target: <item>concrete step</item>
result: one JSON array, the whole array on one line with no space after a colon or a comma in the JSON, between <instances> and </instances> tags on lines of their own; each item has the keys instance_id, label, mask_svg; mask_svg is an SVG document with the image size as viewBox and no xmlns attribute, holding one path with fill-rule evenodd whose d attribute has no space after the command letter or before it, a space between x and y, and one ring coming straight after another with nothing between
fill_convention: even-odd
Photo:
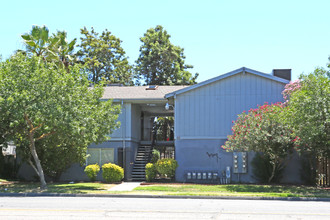
<instances>
[{"instance_id":1,"label":"concrete step","mask_svg":"<svg viewBox=\"0 0 330 220\"><path fill-rule=\"evenodd\" d=\"M145 166L144 164L136 164L135 163L134 168L136 167L137 168L143 168L144 170Z\"/></svg>"},{"instance_id":2,"label":"concrete step","mask_svg":"<svg viewBox=\"0 0 330 220\"><path fill-rule=\"evenodd\" d=\"M145 172L132 172L132 176L140 176L144 177L145 176Z\"/></svg>"},{"instance_id":3,"label":"concrete step","mask_svg":"<svg viewBox=\"0 0 330 220\"><path fill-rule=\"evenodd\" d=\"M143 168L139 168L135 169L133 168L132 172L138 171L139 172L145 172L145 169Z\"/></svg>"},{"instance_id":4,"label":"concrete step","mask_svg":"<svg viewBox=\"0 0 330 220\"><path fill-rule=\"evenodd\" d=\"M145 174L132 174L132 178L145 178Z\"/></svg>"},{"instance_id":5,"label":"concrete step","mask_svg":"<svg viewBox=\"0 0 330 220\"><path fill-rule=\"evenodd\" d=\"M146 164L146 161L142 160L138 160L134 162L136 163L134 164Z\"/></svg>"},{"instance_id":6,"label":"concrete step","mask_svg":"<svg viewBox=\"0 0 330 220\"><path fill-rule=\"evenodd\" d=\"M142 175L132 175L132 179L145 179L145 175L144 174Z\"/></svg>"},{"instance_id":7,"label":"concrete step","mask_svg":"<svg viewBox=\"0 0 330 220\"><path fill-rule=\"evenodd\" d=\"M135 171L143 171L144 173L145 169L144 167L136 167L135 169L134 167L132 171L134 172Z\"/></svg>"},{"instance_id":8,"label":"concrete step","mask_svg":"<svg viewBox=\"0 0 330 220\"><path fill-rule=\"evenodd\" d=\"M143 170L144 172L145 168L146 167L141 167L143 166L139 167L135 167L134 166L133 171L138 170Z\"/></svg>"},{"instance_id":9,"label":"concrete step","mask_svg":"<svg viewBox=\"0 0 330 220\"><path fill-rule=\"evenodd\" d=\"M133 169L132 172L145 172L145 169L141 168L137 169Z\"/></svg>"},{"instance_id":10,"label":"concrete step","mask_svg":"<svg viewBox=\"0 0 330 220\"><path fill-rule=\"evenodd\" d=\"M145 167L149 159L148 157L149 157L151 151L151 147L150 146L148 147L140 146L138 149L133 168L132 173L132 181L145 181Z\"/></svg>"},{"instance_id":11,"label":"concrete step","mask_svg":"<svg viewBox=\"0 0 330 220\"><path fill-rule=\"evenodd\" d=\"M132 178L132 181L135 182L142 182L147 180L144 178L134 178L136 179Z\"/></svg>"},{"instance_id":12,"label":"concrete step","mask_svg":"<svg viewBox=\"0 0 330 220\"><path fill-rule=\"evenodd\" d=\"M150 154L143 153L139 153L135 156L139 157L137 156L142 157L148 157L149 155Z\"/></svg>"},{"instance_id":13,"label":"concrete step","mask_svg":"<svg viewBox=\"0 0 330 220\"><path fill-rule=\"evenodd\" d=\"M131 179L134 181L145 181L145 178L143 177L135 177Z\"/></svg>"}]
</instances>

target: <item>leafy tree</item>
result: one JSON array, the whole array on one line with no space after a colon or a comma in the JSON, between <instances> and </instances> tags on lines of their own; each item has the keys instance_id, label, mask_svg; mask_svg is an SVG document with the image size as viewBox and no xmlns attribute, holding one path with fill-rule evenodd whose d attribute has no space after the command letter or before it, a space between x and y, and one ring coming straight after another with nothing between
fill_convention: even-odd
<instances>
[{"instance_id":1,"label":"leafy tree","mask_svg":"<svg viewBox=\"0 0 330 220\"><path fill-rule=\"evenodd\" d=\"M82 166L85 161L86 151L85 146L79 147L77 145L73 140L70 142L67 141L63 143L58 135L53 135L49 137L36 142L36 149L43 168L46 175L56 181L58 181L62 173L68 169L73 163L80 163ZM29 156L29 152L25 152L25 156Z\"/></svg>"},{"instance_id":2,"label":"leafy tree","mask_svg":"<svg viewBox=\"0 0 330 220\"><path fill-rule=\"evenodd\" d=\"M107 29L100 35L91 28L91 31L88 31L85 26L81 31L82 36L81 39L81 44L79 45L81 49L77 53L78 57L87 65L87 70L89 74L89 78L92 82L96 83L100 82L103 78L111 83L120 83L126 85L133 85L133 79L131 67L129 64L124 50L121 46L121 40L113 35Z\"/></svg>"},{"instance_id":3,"label":"leafy tree","mask_svg":"<svg viewBox=\"0 0 330 220\"><path fill-rule=\"evenodd\" d=\"M269 158L272 166L272 170L268 180L270 183L274 177L276 170L283 166L284 159L286 157L299 139L287 125L281 121L281 114L288 107L284 107L281 102L269 106L266 102L264 105L260 106L256 109L252 109L247 113L244 112L239 115L232 128L233 134L228 136L228 141L221 147L228 151L253 151L262 153Z\"/></svg>"},{"instance_id":4,"label":"leafy tree","mask_svg":"<svg viewBox=\"0 0 330 220\"><path fill-rule=\"evenodd\" d=\"M43 190L46 186L43 169L40 160L37 147L44 147L46 152L48 153L47 149L55 149L57 146L60 151L65 147L71 147L80 152L86 151L88 145L92 143L98 143L108 139L108 135L117 125L116 121L119 111L119 107L112 105L111 101L101 101L103 90L102 86L95 85L92 89L88 87L89 83L87 76L81 74L80 69L78 65L73 66L70 70L70 74L65 70L61 68L57 68L54 63L50 63L40 62L40 58L36 56L27 57L19 53L0 64L0 127L10 127L10 130L3 136L5 143L12 139L18 147L29 152L28 161L40 178L41 186ZM60 158L51 158L55 161ZM32 156L34 163L31 159Z\"/></svg>"},{"instance_id":5,"label":"leafy tree","mask_svg":"<svg viewBox=\"0 0 330 220\"><path fill-rule=\"evenodd\" d=\"M170 41L170 36L167 32L163 27L158 25L156 28L152 28L148 29L144 36L140 38L142 45L140 48L140 53L139 57L136 62L136 76L138 80L144 80L145 84L150 85L190 85L196 83L197 73L193 76L187 69L194 67L185 63L184 49L178 46L174 46Z\"/></svg>"},{"instance_id":6,"label":"leafy tree","mask_svg":"<svg viewBox=\"0 0 330 220\"><path fill-rule=\"evenodd\" d=\"M158 117L156 121L155 120L154 128L156 132L157 136L156 137L157 140L164 140L162 141L169 140L173 140L173 132L174 118L172 117Z\"/></svg>"},{"instance_id":7,"label":"leafy tree","mask_svg":"<svg viewBox=\"0 0 330 220\"><path fill-rule=\"evenodd\" d=\"M317 68L313 73L306 75L301 75L300 88L291 93L289 103L289 110L286 118L295 129L300 139L300 145L297 149L298 152L305 153L321 157L330 157L330 79L329 71L319 68Z\"/></svg>"}]
</instances>

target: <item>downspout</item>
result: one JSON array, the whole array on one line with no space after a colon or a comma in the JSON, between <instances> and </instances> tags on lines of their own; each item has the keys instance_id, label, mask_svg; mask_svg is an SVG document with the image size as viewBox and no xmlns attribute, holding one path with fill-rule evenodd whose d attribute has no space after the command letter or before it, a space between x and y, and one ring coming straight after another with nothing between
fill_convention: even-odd
<instances>
[{"instance_id":1,"label":"downspout","mask_svg":"<svg viewBox=\"0 0 330 220\"><path fill-rule=\"evenodd\" d=\"M124 117L125 121L123 129L122 138L123 138L122 142L123 140L123 167L126 172L126 141L125 143L126 135L126 126L127 122L126 117L126 108L125 108L123 100L121 102L122 107L124 110Z\"/></svg>"},{"instance_id":2,"label":"downspout","mask_svg":"<svg viewBox=\"0 0 330 220\"><path fill-rule=\"evenodd\" d=\"M177 153L176 144L176 138L177 140L176 133L177 128L176 117L175 113L176 99L176 94L174 94L173 106L173 110L174 126L173 136L174 148L174 158L176 161L176 151Z\"/></svg>"}]
</instances>

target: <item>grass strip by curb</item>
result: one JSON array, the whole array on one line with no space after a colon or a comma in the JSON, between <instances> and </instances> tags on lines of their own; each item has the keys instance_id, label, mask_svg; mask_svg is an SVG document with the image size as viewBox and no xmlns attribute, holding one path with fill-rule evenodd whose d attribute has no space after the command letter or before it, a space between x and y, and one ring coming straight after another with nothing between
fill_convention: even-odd
<instances>
[{"instance_id":1,"label":"grass strip by curb","mask_svg":"<svg viewBox=\"0 0 330 220\"><path fill-rule=\"evenodd\" d=\"M37 194L41 193L56 194L65 194L98 195L96 194L105 195L152 196L172 196L211 197L252 197L260 198L264 197L271 198L296 198L300 197L309 198L330 198L330 190L325 188L310 187L306 186L272 185L262 185L242 184L238 185L234 184L222 185L194 184L172 183L160 184L154 183L150 184L146 183L136 188L132 191L121 192L113 191L109 191L109 189L116 185L99 182L67 183L49 183L47 190L41 191L39 187L39 183L30 183L7 181L2 180L0 186L0 193L19 193L24 194L28 193Z\"/></svg>"}]
</instances>

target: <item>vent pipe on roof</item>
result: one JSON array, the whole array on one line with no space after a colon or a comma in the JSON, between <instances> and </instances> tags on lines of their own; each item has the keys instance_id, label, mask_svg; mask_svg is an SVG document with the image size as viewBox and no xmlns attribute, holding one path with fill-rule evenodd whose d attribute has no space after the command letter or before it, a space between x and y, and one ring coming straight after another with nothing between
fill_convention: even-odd
<instances>
[{"instance_id":1,"label":"vent pipe on roof","mask_svg":"<svg viewBox=\"0 0 330 220\"><path fill-rule=\"evenodd\" d=\"M291 69L273 69L272 75L277 77L291 81Z\"/></svg>"}]
</instances>

